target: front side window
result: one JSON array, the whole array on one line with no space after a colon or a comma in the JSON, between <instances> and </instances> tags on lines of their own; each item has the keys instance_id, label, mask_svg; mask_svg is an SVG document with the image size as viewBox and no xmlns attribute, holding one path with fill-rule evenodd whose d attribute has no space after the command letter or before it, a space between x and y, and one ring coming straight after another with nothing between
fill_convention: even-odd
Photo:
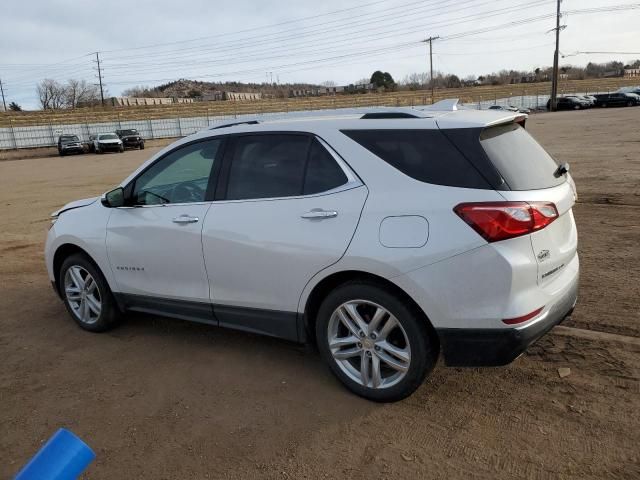
<instances>
[{"instance_id":1,"label":"front side window","mask_svg":"<svg viewBox=\"0 0 640 480\"><path fill-rule=\"evenodd\" d=\"M168 154L145 171L136 179L133 191L133 203L137 205L152 205L199 202L205 201L210 176L222 140L216 139L196 143L182 147Z\"/></svg>"}]
</instances>

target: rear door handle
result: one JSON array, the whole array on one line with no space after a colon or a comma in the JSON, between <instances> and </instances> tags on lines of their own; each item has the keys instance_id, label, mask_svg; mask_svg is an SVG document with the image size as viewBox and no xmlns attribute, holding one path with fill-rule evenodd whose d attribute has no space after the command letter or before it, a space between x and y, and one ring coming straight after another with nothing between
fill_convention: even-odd
<instances>
[{"instance_id":1,"label":"rear door handle","mask_svg":"<svg viewBox=\"0 0 640 480\"><path fill-rule=\"evenodd\" d=\"M186 224L195 223L199 221L199 218L185 214L184 214L177 217L173 218L172 222L179 224Z\"/></svg>"},{"instance_id":2,"label":"rear door handle","mask_svg":"<svg viewBox=\"0 0 640 480\"><path fill-rule=\"evenodd\" d=\"M337 217L338 213L337 211L330 211L319 209L314 209L301 215L301 218L308 219L321 219L332 218Z\"/></svg>"}]
</instances>

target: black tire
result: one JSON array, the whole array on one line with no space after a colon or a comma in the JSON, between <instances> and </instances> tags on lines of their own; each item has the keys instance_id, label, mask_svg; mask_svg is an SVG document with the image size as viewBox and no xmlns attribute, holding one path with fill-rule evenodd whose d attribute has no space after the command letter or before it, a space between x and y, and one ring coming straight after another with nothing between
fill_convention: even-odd
<instances>
[{"instance_id":1,"label":"black tire","mask_svg":"<svg viewBox=\"0 0 640 480\"><path fill-rule=\"evenodd\" d=\"M629 107L630 107L634 106L634 102L630 101L629 101L626 106Z\"/></svg>"},{"instance_id":2,"label":"black tire","mask_svg":"<svg viewBox=\"0 0 640 480\"><path fill-rule=\"evenodd\" d=\"M119 309L107 282L99 268L84 254L72 254L64 260L58 273L58 283L63 301L68 312L73 319L79 326L85 330L93 332L103 332L112 329L120 323L122 318L122 314ZM91 323L82 321L75 312L68 299L65 287L65 277L68 270L73 267L79 267L90 274L95 282L97 293L94 291L93 295L99 298L101 306L99 315Z\"/></svg>"},{"instance_id":3,"label":"black tire","mask_svg":"<svg viewBox=\"0 0 640 480\"><path fill-rule=\"evenodd\" d=\"M145 146L144 143L140 143L139 147L141 151L142 150L146 147Z\"/></svg>"},{"instance_id":4,"label":"black tire","mask_svg":"<svg viewBox=\"0 0 640 480\"><path fill-rule=\"evenodd\" d=\"M124 146L122 144L119 149L119 153L123 153L125 150Z\"/></svg>"},{"instance_id":5,"label":"black tire","mask_svg":"<svg viewBox=\"0 0 640 480\"><path fill-rule=\"evenodd\" d=\"M104 152L99 148L95 148L95 153L97 154L101 154Z\"/></svg>"},{"instance_id":6,"label":"black tire","mask_svg":"<svg viewBox=\"0 0 640 480\"><path fill-rule=\"evenodd\" d=\"M59 156L65 156L65 154L61 151L59 151Z\"/></svg>"},{"instance_id":7,"label":"black tire","mask_svg":"<svg viewBox=\"0 0 640 480\"><path fill-rule=\"evenodd\" d=\"M372 282L353 281L343 284L331 292L322 303L318 312L316 324L316 337L319 351L323 359L329 366L334 375L353 393L376 402L394 402L405 398L413 393L423 382L425 378L435 366L439 351L437 340L424 315L408 304L405 299ZM355 300L372 302L382 307L394 316L403 328L411 350L409 366L403 378L397 383L385 388L375 388L367 386L350 378L342 369L334 358L329 345L329 327L332 315L343 303ZM358 363L359 356L354 358L354 362Z\"/></svg>"}]
</instances>

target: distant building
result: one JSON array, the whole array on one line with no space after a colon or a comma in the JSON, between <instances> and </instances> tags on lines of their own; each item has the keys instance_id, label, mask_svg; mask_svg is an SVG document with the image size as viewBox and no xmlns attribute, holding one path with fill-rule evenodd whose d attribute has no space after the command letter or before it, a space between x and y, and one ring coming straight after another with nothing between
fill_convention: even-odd
<instances>
[{"instance_id":1,"label":"distant building","mask_svg":"<svg viewBox=\"0 0 640 480\"><path fill-rule=\"evenodd\" d=\"M226 91L222 93L222 100L241 101L253 101L262 99L262 94L258 92L232 92Z\"/></svg>"},{"instance_id":2,"label":"distant building","mask_svg":"<svg viewBox=\"0 0 640 480\"><path fill-rule=\"evenodd\" d=\"M151 97L112 97L106 100L113 106L133 106L156 105L165 105L177 103L192 103L194 100L190 98L163 97L159 98Z\"/></svg>"},{"instance_id":3,"label":"distant building","mask_svg":"<svg viewBox=\"0 0 640 480\"><path fill-rule=\"evenodd\" d=\"M624 70L624 77L629 78L640 77L640 68L629 68Z\"/></svg>"}]
</instances>

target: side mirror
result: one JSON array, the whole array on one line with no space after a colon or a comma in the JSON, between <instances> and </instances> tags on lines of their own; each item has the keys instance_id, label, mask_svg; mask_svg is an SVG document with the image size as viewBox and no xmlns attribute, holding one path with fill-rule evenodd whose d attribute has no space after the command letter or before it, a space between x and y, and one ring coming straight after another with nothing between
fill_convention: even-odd
<instances>
[{"instance_id":1,"label":"side mirror","mask_svg":"<svg viewBox=\"0 0 640 480\"><path fill-rule=\"evenodd\" d=\"M106 207L111 208L115 208L124 206L125 200L124 191L122 187L119 187L115 189L104 194L101 200L102 204Z\"/></svg>"}]
</instances>

